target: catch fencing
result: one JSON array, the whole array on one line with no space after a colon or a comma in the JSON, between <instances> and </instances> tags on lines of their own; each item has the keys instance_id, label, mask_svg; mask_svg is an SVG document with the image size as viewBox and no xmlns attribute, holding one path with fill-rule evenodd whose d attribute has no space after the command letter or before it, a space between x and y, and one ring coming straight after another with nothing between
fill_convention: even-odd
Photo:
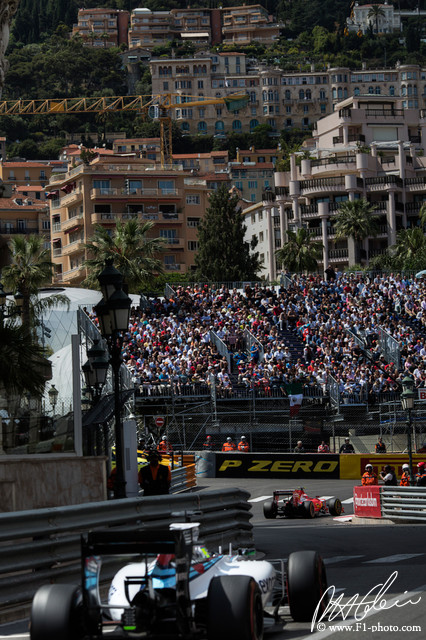
<instances>
[{"instance_id":1,"label":"catch fencing","mask_svg":"<svg viewBox=\"0 0 426 640\"><path fill-rule=\"evenodd\" d=\"M249 492L236 489L224 489L220 491L212 491L182 495L133 498L85 504L75 506L6 513L0 514L0 623L5 621L7 614L16 610L16 614L22 616L23 607L30 602L37 588L44 584L57 582L80 583L80 535L90 530L112 528L116 531L125 530L153 531L168 527L173 522L185 520L185 513L194 513L192 519L200 522L200 538L208 547L215 549L230 544L244 547L253 545ZM109 580L118 568L114 567L102 576Z\"/></svg>"}]
</instances>

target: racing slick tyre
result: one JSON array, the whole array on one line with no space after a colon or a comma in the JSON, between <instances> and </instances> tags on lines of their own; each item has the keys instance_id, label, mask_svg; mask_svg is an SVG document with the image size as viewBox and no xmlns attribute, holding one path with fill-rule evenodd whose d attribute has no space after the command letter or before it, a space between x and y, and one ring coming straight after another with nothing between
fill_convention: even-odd
<instances>
[{"instance_id":1,"label":"racing slick tyre","mask_svg":"<svg viewBox=\"0 0 426 640\"><path fill-rule=\"evenodd\" d=\"M264 517L268 519L272 519L276 518L277 514L277 508L275 503L272 499L271 501L265 502L263 505L263 509Z\"/></svg>"},{"instance_id":2,"label":"racing slick tyre","mask_svg":"<svg viewBox=\"0 0 426 640\"><path fill-rule=\"evenodd\" d=\"M342 506L341 502L339 498L331 498L327 503L329 511L332 516L340 516L342 512Z\"/></svg>"},{"instance_id":3,"label":"racing slick tyre","mask_svg":"<svg viewBox=\"0 0 426 640\"><path fill-rule=\"evenodd\" d=\"M318 606L318 612L317 619L320 619L321 615L325 610L328 602L327 585L326 571L322 559L318 553L314 551L300 551L289 554L287 573L287 584L290 613L294 621L299 622L310 622Z\"/></svg>"},{"instance_id":4,"label":"racing slick tyre","mask_svg":"<svg viewBox=\"0 0 426 640\"><path fill-rule=\"evenodd\" d=\"M306 518L311 518L311 519L315 517L315 508L313 502L311 501L306 500L302 505L303 515Z\"/></svg>"},{"instance_id":5,"label":"racing slick tyre","mask_svg":"<svg viewBox=\"0 0 426 640\"><path fill-rule=\"evenodd\" d=\"M82 593L78 586L66 584L48 584L38 589L33 599L30 620L30 640L80 640L84 637L83 620Z\"/></svg>"},{"instance_id":6,"label":"racing slick tyre","mask_svg":"<svg viewBox=\"0 0 426 640\"><path fill-rule=\"evenodd\" d=\"M260 588L255 580L249 576L221 576L213 578L210 582L207 598L207 640L263 640L263 607Z\"/></svg>"}]
</instances>

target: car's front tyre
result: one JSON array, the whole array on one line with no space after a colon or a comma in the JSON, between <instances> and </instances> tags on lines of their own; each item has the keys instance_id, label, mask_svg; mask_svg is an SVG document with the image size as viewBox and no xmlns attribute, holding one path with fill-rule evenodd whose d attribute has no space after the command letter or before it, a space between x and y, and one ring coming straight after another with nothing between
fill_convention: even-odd
<instances>
[{"instance_id":1,"label":"car's front tyre","mask_svg":"<svg viewBox=\"0 0 426 640\"><path fill-rule=\"evenodd\" d=\"M256 581L249 576L219 576L212 579L210 583L207 598L207 640L263 640L263 607L260 589Z\"/></svg>"},{"instance_id":2,"label":"car's front tyre","mask_svg":"<svg viewBox=\"0 0 426 640\"><path fill-rule=\"evenodd\" d=\"M327 503L329 511L332 516L340 516L342 512L342 506L341 502L339 498L330 498Z\"/></svg>"},{"instance_id":3,"label":"car's front tyre","mask_svg":"<svg viewBox=\"0 0 426 640\"><path fill-rule=\"evenodd\" d=\"M322 559L318 553L314 551L299 551L290 554L288 561L287 572L287 580L288 598L291 616L297 622L310 622L318 605L321 601L318 611L318 618L324 612L328 602L327 585L326 571Z\"/></svg>"}]
</instances>

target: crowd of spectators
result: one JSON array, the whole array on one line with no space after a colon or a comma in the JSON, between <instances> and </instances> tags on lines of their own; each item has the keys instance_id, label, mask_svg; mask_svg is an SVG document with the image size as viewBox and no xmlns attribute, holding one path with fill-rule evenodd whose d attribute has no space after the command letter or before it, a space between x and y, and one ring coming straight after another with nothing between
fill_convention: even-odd
<instances>
[{"instance_id":1,"label":"crowd of spectators","mask_svg":"<svg viewBox=\"0 0 426 640\"><path fill-rule=\"evenodd\" d=\"M338 272L332 279L319 276L294 276L283 287L246 286L244 290L230 289L225 286L214 288L205 285L177 287L174 298L153 298L147 311L132 308L129 329L124 338L123 358L141 392L147 395L173 391L178 395L205 389L215 380L217 393L225 397L234 395L237 388L254 389L261 395L288 395L297 383L313 395L326 394L330 380L335 381L341 396L351 402L374 402L384 395L398 392L402 378L408 373L413 376L417 388L426 385L426 340L422 335L422 329L426 329L426 285L424 279L409 279L397 274L371 276ZM378 333L382 328L398 342L400 354L400 367L386 360L380 349ZM233 363L230 374L227 358L219 353L211 338L211 330L226 344ZM298 337L301 356L294 357L288 339L291 334ZM243 333L247 328L256 339L250 351L246 347ZM362 347L352 334L362 341Z\"/></svg>"}]
</instances>

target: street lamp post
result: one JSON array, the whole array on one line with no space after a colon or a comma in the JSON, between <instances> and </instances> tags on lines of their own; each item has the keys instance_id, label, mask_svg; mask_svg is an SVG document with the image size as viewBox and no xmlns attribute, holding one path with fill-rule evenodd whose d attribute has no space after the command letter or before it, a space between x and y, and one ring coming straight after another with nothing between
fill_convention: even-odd
<instances>
[{"instance_id":1,"label":"street lamp post","mask_svg":"<svg viewBox=\"0 0 426 640\"><path fill-rule=\"evenodd\" d=\"M412 443L411 439L412 419L412 412L416 395L414 391L414 381L410 376L406 375L402 381L402 392L400 397L403 410L407 412L407 446L409 459L410 482L412 486L414 483L412 459Z\"/></svg>"},{"instance_id":2,"label":"street lamp post","mask_svg":"<svg viewBox=\"0 0 426 640\"><path fill-rule=\"evenodd\" d=\"M123 340L123 334L128 328L131 303L131 298L122 290L123 278L121 273L112 266L112 259L108 259L104 269L98 277L103 297L95 308L96 314L99 320L99 326L102 336L106 339L110 356L109 362L113 370L114 396L115 437L116 455L116 472L114 494L115 498L126 498L123 456L123 428L121 412L120 389L120 367L122 362L121 351Z\"/></svg>"},{"instance_id":3,"label":"street lamp post","mask_svg":"<svg viewBox=\"0 0 426 640\"><path fill-rule=\"evenodd\" d=\"M95 339L92 347L87 352L88 359L82 367L86 385L86 391L90 391L91 399L90 405L86 400L85 405L94 406L98 403L101 397L102 389L105 383L109 364L104 348L99 345L99 340ZM90 455L94 455L94 443L90 426L87 430L87 450ZM99 451L99 439L98 437L97 447Z\"/></svg>"}]
</instances>

